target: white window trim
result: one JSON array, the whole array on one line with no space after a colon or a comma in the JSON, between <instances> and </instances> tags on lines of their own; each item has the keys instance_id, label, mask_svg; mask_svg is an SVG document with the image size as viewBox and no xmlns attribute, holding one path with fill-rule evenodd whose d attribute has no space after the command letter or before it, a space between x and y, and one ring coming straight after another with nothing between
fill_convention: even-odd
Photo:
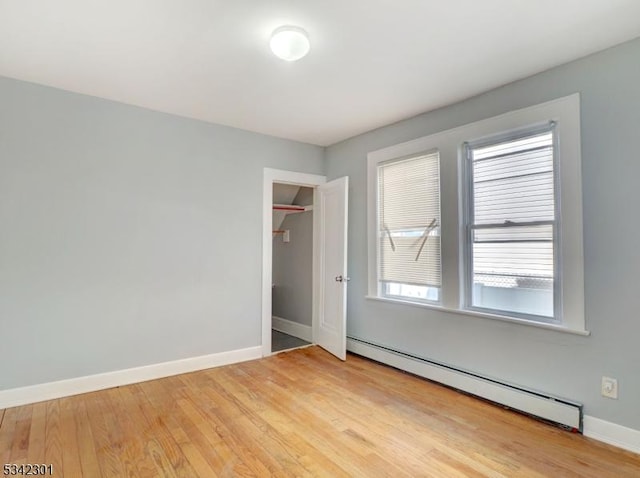
<instances>
[{"instance_id":1,"label":"white window trim","mask_svg":"<svg viewBox=\"0 0 640 478\"><path fill-rule=\"evenodd\" d=\"M555 330L588 334L585 326L584 301L583 238L580 126L580 97L578 93L566 97L511 112L368 153L368 297L401 304L415 305L468 315L486 317ZM463 291L464 239L462 194L465 186L462 169L464 143L513 131L547 121L555 121L558 135L558 175L560 191L559 231L561 264L560 287L562 298L561 325L551 325L539 322L476 312L464 309ZM377 274L378 254L377 227L377 164L404 156L416 155L429 150L438 150L440 155L441 203L442 306L384 298L379 295Z\"/></svg>"}]
</instances>

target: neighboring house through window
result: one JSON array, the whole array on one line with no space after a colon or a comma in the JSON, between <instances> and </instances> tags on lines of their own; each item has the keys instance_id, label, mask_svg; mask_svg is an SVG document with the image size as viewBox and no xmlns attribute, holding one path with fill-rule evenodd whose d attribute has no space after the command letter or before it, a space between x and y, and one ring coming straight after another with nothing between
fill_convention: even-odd
<instances>
[{"instance_id":1,"label":"neighboring house through window","mask_svg":"<svg viewBox=\"0 0 640 478\"><path fill-rule=\"evenodd\" d=\"M554 171L555 171L554 122L540 127L529 128L506 137L494 137L465 145L464 166L466 195L465 214L466 292L465 303L467 307L489 312L518 316L542 321L553 320L557 315L554 309L561 299L555 286L560 273L558 269L557 224Z\"/></svg>"}]
</instances>

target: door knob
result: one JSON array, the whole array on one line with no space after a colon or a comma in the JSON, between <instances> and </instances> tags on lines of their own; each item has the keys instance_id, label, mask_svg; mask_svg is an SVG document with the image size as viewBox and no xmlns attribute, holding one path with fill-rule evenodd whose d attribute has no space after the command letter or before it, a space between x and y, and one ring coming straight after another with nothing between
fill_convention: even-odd
<instances>
[{"instance_id":1,"label":"door knob","mask_svg":"<svg viewBox=\"0 0 640 478\"><path fill-rule=\"evenodd\" d=\"M335 279L338 282L346 282L350 281L350 278L345 276L339 275L340 276L336 276Z\"/></svg>"}]
</instances>

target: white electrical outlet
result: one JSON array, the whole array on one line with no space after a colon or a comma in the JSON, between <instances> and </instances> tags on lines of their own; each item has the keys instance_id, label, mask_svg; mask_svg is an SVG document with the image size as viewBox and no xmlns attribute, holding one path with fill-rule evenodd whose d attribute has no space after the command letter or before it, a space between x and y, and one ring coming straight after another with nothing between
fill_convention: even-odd
<instances>
[{"instance_id":1,"label":"white electrical outlet","mask_svg":"<svg viewBox=\"0 0 640 478\"><path fill-rule=\"evenodd\" d=\"M601 392L602 396L613 399L618 399L618 386L617 379L604 376L602 377Z\"/></svg>"}]
</instances>

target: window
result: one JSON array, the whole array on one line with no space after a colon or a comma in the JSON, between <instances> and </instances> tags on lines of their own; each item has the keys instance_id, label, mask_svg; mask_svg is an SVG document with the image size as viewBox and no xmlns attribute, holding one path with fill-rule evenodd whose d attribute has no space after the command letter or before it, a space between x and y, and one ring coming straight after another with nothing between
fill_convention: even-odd
<instances>
[{"instance_id":1,"label":"window","mask_svg":"<svg viewBox=\"0 0 640 478\"><path fill-rule=\"evenodd\" d=\"M584 309L579 94L516 111L368 153L369 298L428 307L469 316L497 319L586 335Z\"/></svg>"},{"instance_id":2,"label":"window","mask_svg":"<svg viewBox=\"0 0 640 478\"><path fill-rule=\"evenodd\" d=\"M440 301L441 275L440 252L440 209L439 156L437 152L383 163L378 166L378 233L379 269L378 274L379 288L381 296L407 298L436 302Z\"/></svg>"},{"instance_id":3,"label":"window","mask_svg":"<svg viewBox=\"0 0 640 478\"><path fill-rule=\"evenodd\" d=\"M508 138L492 138L465 145L465 168L467 176L466 233L465 251L467 255L466 286L466 307L533 319L555 321L554 305L560 300L555 293L557 256L556 239L557 223L554 170L554 127L551 123L541 128L532 128Z\"/></svg>"}]
</instances>

